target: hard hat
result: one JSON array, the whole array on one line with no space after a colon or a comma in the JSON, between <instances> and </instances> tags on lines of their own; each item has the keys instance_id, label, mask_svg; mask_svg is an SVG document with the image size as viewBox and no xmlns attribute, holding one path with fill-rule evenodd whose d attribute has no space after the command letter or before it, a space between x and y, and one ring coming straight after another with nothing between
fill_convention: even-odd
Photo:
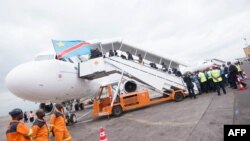
<instances>
[{"instance_id":1,"label":"hard hat","mask_svg":"<svg viewBox=\"0 0 250 141\"><path fill-rule=\"evenodd\" d=\"M9 115L13 116L17 116L23 113L23 112L20 108L17 108L13 109L13 110L9 112Z\"/></svg>"}]
</instances>

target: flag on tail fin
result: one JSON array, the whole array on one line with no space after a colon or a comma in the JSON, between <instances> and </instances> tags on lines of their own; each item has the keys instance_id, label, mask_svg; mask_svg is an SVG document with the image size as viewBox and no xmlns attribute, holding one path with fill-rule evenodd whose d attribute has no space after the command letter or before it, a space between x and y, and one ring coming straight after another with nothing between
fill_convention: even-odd
<instances>
[{"instance_id":1,"label":"flag on tail fin","mask_svg":"<svg viewBox=\"0 0 250 141\"><path fill-rule=\"evenodd\" d=\"M91 48L89 45L90 45L90 43L83 41L79 40L65 41L56 40L52 40L53 45L58 59L65 58L73 57L74 56L85 55L90 54Z\"/></svg>"}]
</instances>

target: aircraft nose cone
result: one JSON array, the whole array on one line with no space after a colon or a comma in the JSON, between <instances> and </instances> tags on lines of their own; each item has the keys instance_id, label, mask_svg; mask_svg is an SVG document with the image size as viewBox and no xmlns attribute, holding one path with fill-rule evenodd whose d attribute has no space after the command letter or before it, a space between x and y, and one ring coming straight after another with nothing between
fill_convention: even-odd
<instances>
[{"instance_id":1,"label":"aircraft nose cone","mask_svg":"<svg viewBox=\"0 0 250 141\"><path fill-rule=\"evenodd\" d=\"M5 81L8 88L11 92L17 96L23 98L27 96L24 94L24 90L26 89L29 84L28 79L29 81L27 74L29 74L29 70L28 72L26 65L27 67L27 64L22 64L24 65L20 65L10 71L7 75Z\"/></svg>"},{"instance_id":2,"label":"aircraft nose cone","mask_svg":"<svg viewBox=\"0 0 250 141\"><path fill-rule=\"evenodd\" d=\"M14 70L11 70L7 75L5 81L6 84L9 90L12 92L12 90L11 90L13 87L14 82L15 84L14 77Z\"/></svg>"}]
</instances>

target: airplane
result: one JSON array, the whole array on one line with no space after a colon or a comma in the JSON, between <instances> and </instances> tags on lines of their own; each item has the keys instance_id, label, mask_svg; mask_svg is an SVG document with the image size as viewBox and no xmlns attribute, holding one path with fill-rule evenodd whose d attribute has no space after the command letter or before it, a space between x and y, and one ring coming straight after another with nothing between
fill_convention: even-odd
<instances>
[{"instance_id":1,"label":"airplane","mask_svg":"<svg viewBox=\"0 0 250 141\"><path fill-rule=\"evenodd\" d=\"M198 63L198 64L191 66L183 68L181 70L182 73L191 72L202 71L210 69L214 67L215 66L223 66L221 65L226 64L226 61L220 60L215 58L213 59L206 59L203 61ZM235 61L232 62L235 63Z\"/></svg>"},{"instance_id":2,"label":"airplane","mask_svg":"<svg viewBox=\"0 0 250 141\"><path fill-rule=\"evenodd\" d=\"M204 63L200 63L196 65L189 67L183 68L181 71L184 73L188 72L192 72L201 71L209 69L215 65L217 65L217 64L210 62L202 62Z\"/></svg>"},{"instance_id":3,"label":"airplane","mask_svg":"<svg viewBox=\"0 0 250 141\"><path fill-rule=\"evenodd\" d=\"M114 69L119 70L121 69L126 70L131 70L136 81L141 82L160 90L164 85L171 84L171 87L181 87L185 89L184 84L181 79L172 74L168 74L168 70L172 68L179 68L180 65L185 66L187 65L181 62L165 57L168 55L160 55L152 51L141 48L123 39L118 39L112 39L99 41L93 41L88 45L94 50L98 49L101 53L101 55L94 58L79 55L69 58L58 58L57 54L53 52L45 52L37 55L34 60L20 65L11 70L6 77L6 83L9 90L16 96L29 101L40 103L40 108L44 109L46 113L51 113L54 109L53 103L61 103L65 106L67 111L69 111L69 115L67 118L73 122L77 121L76 115L72 113L73 107L77 110L80 109L84 109L83 105L80 101L81 98L92 97L96 94L99 87L104 83L114 82L119 80L121 74L117 73L112 73L107 74L107 71L94 71L95 67L88 66L92 64L98 65L102 64L97 61L101 62L106 59L110 62L108 69L111 73ZM122 55L126 56L127 50L131 53L136 61L140 53L143 57L144 61L143 65L123 59L119 60ZM117 56L108 57L110 50L119 52ZM167 65L167 71L163 71L161 67L162 62ZM150 63L154 62L159 69L150 68ZM135 85L134 81L125 81L123 88L126 84ZM151 81L155 79L158 83L159 78L161 83L156 85ZM123 61L123 66L119 65L116 64ZM151 75L151 77L145 78L145 72L147 76ZM159 76L153 76L159 73ZM140 79L136 79L137 75ZM140 67L144 70L139 70ZM138 75L138 72L142 74ZM97 76L99 78L93 78Z\"/></svg>"}]
</instances>

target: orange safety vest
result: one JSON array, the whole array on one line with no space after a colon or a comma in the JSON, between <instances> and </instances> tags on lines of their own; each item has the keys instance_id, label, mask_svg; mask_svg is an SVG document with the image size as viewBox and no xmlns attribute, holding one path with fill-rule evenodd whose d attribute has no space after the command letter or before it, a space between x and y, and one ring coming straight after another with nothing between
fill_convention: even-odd
<instances>
[{"instance_id":1,"label":"orange safety vest","mask_svg":"<svg viewBox=\"0 0 250 141\"><path fill-rule=\"evenodd\" d=\"M53 132L59 132L57 131L61 132L65 131L66 127L65 118L64 114L63 114L60 112L56 111L55 113L51 115L50 120L50 125Z\"/></svg>"},{"instance_id":2,"label":"orange safety vest","mask_svg":"<svg viewBox=\"0 0 250 141\"><path fill-rule=\"evenodd\" d=\"M38 119L33 123L32 130L33 132L32 137L34 140L35 141L49 141L49 131L45 121Z\"/></svg>"},{"instance_id":3,"label":"orange safety vest","mask_svg":"<svg viewBox=\"0 0 250 141\"><path fill-rule=\"evenodd\" d=\"M65 118L64 114L56 110L56 112L55 113L51 115L50 121L51 129L55 136L56 140L61 141L63 138L63 141L72 141L72 140L71 136L66 127Z\"/></svg>"},{"instance_id":4,"label":"orange safety vest","mask_svg":"<svg viewBox=\"0 0 250 141\"><path fill-rule=\"evenodd\" d=\"M32 134L32 130L27 127L24 123L14 120L12 121L11 121L6 132L6 137L7 141L30 141L30 137L28 137Z\"/></svg>"}]
</instances>

